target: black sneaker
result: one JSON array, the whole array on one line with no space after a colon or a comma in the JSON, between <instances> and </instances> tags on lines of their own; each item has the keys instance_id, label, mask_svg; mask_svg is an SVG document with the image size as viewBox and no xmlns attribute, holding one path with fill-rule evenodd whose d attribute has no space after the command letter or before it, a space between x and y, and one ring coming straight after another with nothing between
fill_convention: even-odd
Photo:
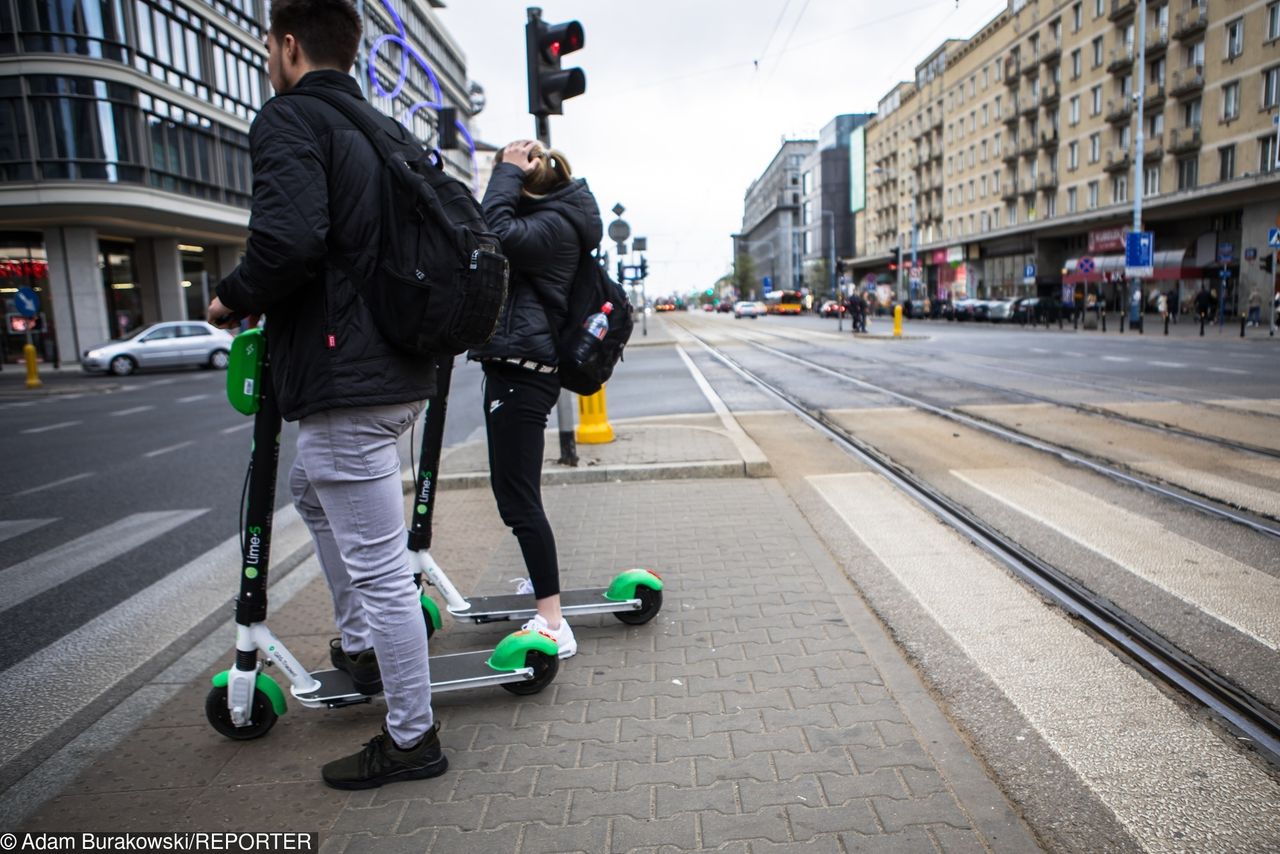
<instances>
[{"instance_id":1,"label":"black sneaker","mask_svg":"<svg viewBox=\"0 0 1280 854\"><path fill-rule=\"evenodd\" d=\"M323 781L332 788L350 790L376 788L388 783L437 777L448 769L448 762L440 747L437 722L414 747L404 750L397 747L384 728L357 753L326 764L322 770Z\"/></svg>"},{"instance_id":2,"label":"black sneaker","mask_svg":"<svg viewBox=\"0 0 1280 854\"><path fill-rule=\"evenodd\" d=\"M339 637L330 640L330 656L333 666L351 676L355 689L365 695L375 695L381 693L383 689L376 653L372 648L352 655L343 650Z\"/></svg>"}]
</instances>

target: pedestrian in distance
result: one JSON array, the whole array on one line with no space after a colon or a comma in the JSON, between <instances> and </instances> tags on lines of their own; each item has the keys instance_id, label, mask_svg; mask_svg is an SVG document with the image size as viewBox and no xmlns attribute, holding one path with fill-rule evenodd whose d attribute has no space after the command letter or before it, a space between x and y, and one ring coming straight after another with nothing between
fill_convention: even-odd
<instances>
[{"instance_id":1,"label":"pedestrian in distance","mask_svg":"<svg viewBox=\"0 0 1280 854\"><path fill-rule=\"evenodd\" d=\"M362 750L324 765L321 777L330 787L362 790L391 782L437 776L447 769L432 708L426 630L408 553L397 441L419 416L436 387L433 361L401 354L382 338L358 291L379 284L376 250L381 227L381 160L362 132L320 97L300 97L307 92L333 92L373 115L399 145L416 156L423 150L406 129L367 104L350 72L360 43L362 23L351 0L273 0L267 39L269 76L278 96L265 103L249 131L254 180L249 236L242 263L217 285L208 320L226 328L245 316L265 314L274 388L284 420L298 421L297 454L289 479L294 504L309 530L332 595L340 637L330 642L330 659L365 694L384 693L387 707L384 725Z\"/></svg>"},{"instance_id":2,"label":"pedestrian in distance","mask_svg":"<svg viewBox=\"0 0 1280 854\"><path fill-rule=\"evenodd\" d=\"M1248 324L1255 327L1259 325L1260 319L1261 297L1257 288L1253 288L1250 292L1247 303L1248 307L1247 320Z\"/></svg>"},{"instance_id":3,"label":"pedestrian in distance","mask_svg":"<svg viewBox=\"0 0 1280 854\"><path fill-rule=\"evenodd\" d=\"M482 365L484 376L484 412L492 490L502 519L518 540L528 577L518 581L517 593L535 595L537 614L524 626L555 637L561 659L574 655L578 648L572 629L561 614L559 571L555 537L543 506L540 488L546 424L560 393L557 349L566 320L571 287L584 252L597 246L603 234L598 205L584 180L574 178L566 156L532 141L518 140L500 150L482 205L486 224L497 235L511 266L509 292L492 341L467 355Z\"/></svg>"},{"instance_id":4,"label":"pedestrian in distance","mask_svg":"<svg viewBox=\"0 0 1280 854\"><path fill-rule=\"evenodd\" d=\"M1168 313L1168 298L1164 292L1158 294L1157 299L1157 310L1162 320L1163 321L1167 321L1169 316Z\"/></svg>"}]
</instances>

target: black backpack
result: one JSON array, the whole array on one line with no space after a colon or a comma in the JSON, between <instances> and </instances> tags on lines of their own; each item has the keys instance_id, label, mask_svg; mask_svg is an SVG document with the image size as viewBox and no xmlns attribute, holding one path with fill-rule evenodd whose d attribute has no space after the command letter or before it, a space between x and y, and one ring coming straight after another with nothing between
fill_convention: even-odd
<instances>
[{"instance_id":1,"label":"black backpack","mask_svg":"<svg viewBox=\"0 0 1280 854\"><path fill-rule=\"evenodd\" d=\"M583 252L570 289L567 312L558 343L558 374L562 388L584 395L594 394L607 382L622 355L633 329L633 311L624 289L612 279L591 252ZM583 363L574 357L575 345L589 317L599 311L605 302L613 304L608 319L608 331L597 347L592 348L590 357Z\"/></svg>"},{"instance_id":2,"label":"black backpack","mask_svg":"<svg viewBox=\"0 0 1280 854\"><path fill-rule=\"evenodd\" d=\"M351 276L380 334L391 346L415 356L453 355L484 345L493 335L508 287L508 266L496 236L487 230L478 204L466 185L447 174L425 149L417 150L391 135L383 123L389 121L365 102L317 88L281 94L313 96L329 104L354 124L370 142L383 163L381 235L375 279L363 282L339 261L334 261Z\"/></svg>"}]
</instances>

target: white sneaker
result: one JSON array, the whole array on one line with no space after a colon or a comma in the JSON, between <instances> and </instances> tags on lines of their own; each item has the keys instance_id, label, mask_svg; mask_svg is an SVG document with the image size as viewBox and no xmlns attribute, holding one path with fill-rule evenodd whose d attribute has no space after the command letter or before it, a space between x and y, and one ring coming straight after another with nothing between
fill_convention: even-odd
<instances>
[{"instance_id":1,"label":"white sneaker","mask_svg":"<svg viewBox=\"0 0 1280 854\"><path fill-rule=\"evenodd\" d=\"M554 639L558 646L558 659L565 659L577 654L577 643L571 628L567 622L562 616L560 627L556 629L551 629L545 619L538 613L533 618L523 625L522 629L542 633Z\"/></svg>"},{"instance_id":2,"label":"white sneaker","mask_svg":"<svg viewBox=\"0 0 1280 854\"><path fill-rule=\"evenodd\" d=\"M509 583L516 584L515 594L519 595L530 595L534 593L534 588L530 579L526 577L512 578Z\"/></svg>"}]
</instances>

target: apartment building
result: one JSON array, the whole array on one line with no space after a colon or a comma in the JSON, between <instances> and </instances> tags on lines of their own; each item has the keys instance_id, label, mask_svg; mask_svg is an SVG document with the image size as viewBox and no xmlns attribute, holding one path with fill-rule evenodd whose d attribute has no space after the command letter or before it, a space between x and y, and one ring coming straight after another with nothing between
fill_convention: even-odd
<instances>
[{"instance_id":1,"label":"apartment building","mask_svg":"<svg viewBox=\"0 0 1280 854\"><path fill-rule=\"evenodd\" d=\"M1217 287L1225 268L1228 294L1234 301L1254 287L1270 292L1256 259L1266 253L1266 232L1280 213L1275 116L1280 113L1280 1L1234 0L1148 2L1144 51L1139 50L1140 23L1135 0L1014 0L972 38L934 52L929 61L942 62L942 188L939 213L926 195L907 193L887 180L901 144L899 127L916 125L923 112L918 83L900 85L881 101L882 111L868 127L868 147L878 159L868 169L875 209L871 217L876 240L853 264L860 281L895 279L898 246L910 247L914 204L919 270L910 274L932 298L1034 294L1081 298L1086 289L1114 302L1121 294L1123 231L1132 221L1136 133L1140 121L1145 144L1141 165L1144 226L1157 234L1157 271L1148 291L1179 289L1185 298L1200 287ZM1142 116L1137 115L1136 85L1144 84ZM1077 261L1088 255L1093 262L1091 273L1082 272Z\"/></svg>"},{"instance_id":2,"label":"apartment building","mask_svg":"<svg viewBox=\"0 0 1280 854\"><path fill-rule=\"evenodd\" d=\"M809 139L785 140L762 174L749 187L744 198L744 214L741 232L732 235L735 260L744 255L751 259L750 264L761 287L754 293L738 294L741 299L758 298L774 290L800 290L803 282L804 241L807 231L800 227L804 190L802 179L804 162L817 148L817 140Z\"/></svg>"},{"instance_id":3,"label":"apartment building","mask_svg":"<svg viewBox=\"0 0 1280 854\"><path fill-rule=\"evenodd\" d=\"M855 253L854 201L850 176L851 165L857 157L850 147L860 144L860 137L853 133L865 124L874 114L847 114L837 116L820 130L816 147L801 164L801 198L800 221L804 270L804 285L816 295L829 296L832 290L832 258L852 257ZM858 168L865 168L859 159Z\"/></svg>"},{"instance_id":4,"label":"apartment building","mask_svg":"<svg viewBox=\"0 0 1280 854\"><path fill-rule=\"evenodd\" d=\"M82 350L154 322L200 317L218 280L237 264L247 233L252 186L248 136L250 124L272 93L266 67L267 0L58 0L0 0L0 300L7 318L0 340L0 358L16 362L25 343L13 300L20 286L34 287L42 302L41 327L34 342L42 360L74 363ZM479 106L460 51L435 15L443 0L369 0L363 4L364 38L353 73L372 103L410 128L425 144L435 139L436 106L456 106L467 150L447 153L448 168L461 177L473 175L475 162L468 126Z\"/></svg>"}]
</instances>

